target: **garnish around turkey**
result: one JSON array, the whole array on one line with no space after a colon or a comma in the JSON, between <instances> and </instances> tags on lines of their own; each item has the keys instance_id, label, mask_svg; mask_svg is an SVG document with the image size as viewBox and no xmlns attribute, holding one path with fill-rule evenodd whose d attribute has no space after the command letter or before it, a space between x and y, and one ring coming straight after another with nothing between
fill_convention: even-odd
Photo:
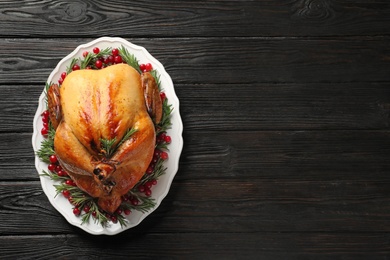
<instances>
[{"instance_id":1,"label":"garnish around turkey","mask_svg":"<svg viewBox=\"0 0 390 260\"><path fill-rule=\"evenodd\" d=\"M161 86L159 74L150 63L140 64L136 57L121 45L121 47L100 49L96 47L84 52L82 58L73 58L66 70L62 72L57 82L47 82L45 89L47 108L42 114L42 127L41 134L45 137L37 153L38 157L48 165L42 175L52 179L58 196L64 196L72 206L74 215L79 216L84 224L91 220L103 226L113 223L118 223L124 228L128 223L127 217L134 210L146 213L156 205L152 195L152 187L156 185L160 176L165 174L166 168L163 162L169 158L169 145L172 141L167 131L171 126L171 119L172 108Z\"/></svg>"}]
</instances>

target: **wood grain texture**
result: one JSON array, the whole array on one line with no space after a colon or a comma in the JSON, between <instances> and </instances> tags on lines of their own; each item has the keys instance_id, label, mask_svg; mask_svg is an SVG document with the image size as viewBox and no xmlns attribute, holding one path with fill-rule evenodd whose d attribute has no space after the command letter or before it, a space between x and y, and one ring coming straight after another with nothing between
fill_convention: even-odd
<instances>
[{"instance_id":1,"label":"wood grain texture","mask_svg":"<svg viewBox=\"0 0 390 260\"><path fill-rule=\"evenodd\" d=\"M298 84L294 83L278 84L255 83L251 84L202 84L196 85L175 83L175 89L180 101L180 111L186 130L196 131L201 130L213 131L266 130L344 130L353 129L372 130L389 129L390 123L390 89L387 83L372 83ZM38 99L44 87L42 83L41 85L0 85L0 92L5 98L0 100L0 132L31 132L33 119L38 105ZM316 87L315 93L311 90Z\"/></svg>"},{"instance_id":2,"label":"wood grain texture","mask_svg":"<svg viewBox=\"0 0 390 260\"><path fill-rule=\"evenodd\" d=\"M206 132L184 133L185 146L180 161L180 171L176 178L183 180L202 179L245 178L337 181L366 181L374 179L387 181L390 177L386 174L390 169L390 163L388 157L390 146L390 131L354 131L258 131ZM17 138L11 133L0 135L0 148L1 153L0 166L5 170L2 174L2 180L21 180L26 179L37 180L38 176L33 166L34 156L31 146L31 134L18 134ZM12 147L17 149L8 149Z\"/></svg>"},{"instance_id":3,"label":"wood grain texture","mask_svg":"<svg viewBox=\"0 0 390 260\"><path fill-rule=\"evenodd\" d=\"M164 1L146 0L135 1L113 0L91 1L33 0L5 1L0 1L0 259L99 259L103 258L182 259L388 259L390 255L390 160L390 5L387 1L348 0L212 1L174 0ZM39 96L50 73L59 61L80 44L88 42L101 36L119 36L144 47L164 65L174 82L184 126L184 145L177 174L167 196L157 210L136 227L116 236L93 236L69 224L50 204L42 189L34 164L34 154L31 144L32 122Z\"/></svg>"},{"instance_id":4,"label":"wood grain texture","mask_svg":"<svg viewBox=\"0 0 390 260\"><path fill-rule=\"evenodd\" d=\"M309 36L362 35L389 35L389 28L385 24L389 22L390 6L386 0L376 1L342 1L320 0L246 1L238 1L222 0L209 2L195 1L164 1L164 5L159 1L139 1L135 2L121 1L83 1L79 0L71 1L25 1L18 1L17 7L12 1L0 1L0 9L1 21L3 26L2 35L13 37L89 37L98 34L111 36L134 37L152 36L156 37L209 36Z\"/></svg>"},{"instance_id":5,"label":"wood grain texture","mask_svg":"<svg viewBox=\"0 0 390 260\"><path fill-rule=\"evenodd\" d=\"M297 83L362 82L379 82L390 81L390 75L387 70L390 65L390 47L388 43L388 37L336 38L311 39L291 38L234 38L183 38L127 39L134 43L143 46L156 58L163 64L175 83L200 84L210 83L219 84L251 84L261 82L284 83L282 82ZM61 39L60 44L57 40L41 39L0 39L0 48L8 51L0 56L0 84L31 83L43 84L47 79L50 73L61 59L75 49L79 44L88 42L93 39Z\"/></svg>"},{"instance_id":6,"label":"wood grain texture","mask_svg":"<svg viewBox=\"0 0 390 260\"><path fill-rule=\"evenodd\" d=\"M278 179L271 180L251 179L224 179L205 180L175 181L168 196L157 210L138 226L128 233L141 233L147 230L153 233L214 233L293 232L356 232L373 232L384 233L390 231L387 223L389 215L389 193L388 188L390 181L370 180L363 182L341 181L294 181ZM67 223L65 219L52 207L41 189L39 182L1 182L0 187L0 217L4 226L2 230L2 235L45 234L73 233L77 228ZM9 217L15 211L19 213ZM35 216L39 216L39 221L36 221ZM346 217L349 221L345 222Z\"/></svg>"},{"instance_id":7,"label":"wood grain texture","mask_svg":"<svg viewBox=\"0 0 390 260\"><path fill-rule=\"evenodd\" d=\"M340 234L316 233L303 234L287 233L265 233L261 235L257 233L250 233L246 236L249 240L244 243L240 243L240 236L228 233L205 233L201 235L191 233L169 234L161 234L149 233L141 234L137 233L127 237L121 236L115 238L107 238L81 237L78 233L74 235L67 235L55 236L51 235L41 236L6 236L1 238L2 243L0 247L4 257L9 258L19 257L49 259L54 258L65 259L77 256L78 259L95 259L114 257L118 259L128 259L129 255L137 259L166 258L172 259L181 258L192 259L207 258L252 259L259 257L270 259L300 259L305 258L328 259L340 258L345 259L386 259L387 254L386 235L374 233L351 235L347 233ZM25 246L33 239L35 247L29 248ZM152 250L147 250L148 245L155 243ZM191 249L187 248L191 243ZM96 247L97 244L102 246Z\"/></svg>"},{"instance_id":8,"label":"wood grain texture","mask_svg":"<svg viewBox=\"0 0 390 260\"><path fill-rule=\"evenodd\" d=\"M164 258L173 259L225 258L232 259L252 259L256 258L277 259L307 259L311 258L320 259L386 259L388 250L387 245L388 235L379 233L356 234L352 236L347 233L330 234L326 233L309 233L305 234L285 233L265 233L261 235L257 233L248 233L246 243L240 243L239 236L229 233L206 233L201 235L192 233L177 234L173 233L163 234L147 233L143 234L132 233L125 236L121 235L114 237L82 237L78 234L55 236L51 235L35 236L8 236L0 237L0 249L5 257L11 258L20 257L30 258L38 257L46 259L54 258L65 259L77 256L78 259L95 259L112 257L116 259L128 259L129 255L138 259ZM29 243L32 238L36 241L35 248L26 248L25 245ZM187 250L190 242L191 250ZM153 243L153 251L149 248ZM102 247L96 247L97 243Z\"/></svg>"}]
</instances>

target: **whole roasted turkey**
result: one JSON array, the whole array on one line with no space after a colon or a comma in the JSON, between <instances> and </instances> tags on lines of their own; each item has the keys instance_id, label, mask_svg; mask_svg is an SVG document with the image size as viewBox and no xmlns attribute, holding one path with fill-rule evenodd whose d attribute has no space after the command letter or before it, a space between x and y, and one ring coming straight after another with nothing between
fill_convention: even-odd
<instances>
[{"instance_id":1,"label":"whole roasted turkey","mask_svg":"<svg viewBox=\"0 0 390 260\"><path fill-rule=\"evenodd\" d=\"M113 213L121 204L121 197L129 191L142 177L149 165L153 157L156 136L155 125L161 120L162 112L162 104L159 93L158 87L153 76L148 72L141 74L129 65L125 64L116 64L100 70L82 70L74 71L67 75L61 86L53 85L48 89L48 104L51 122L56 131L54 139L54 149L59 162L63 169L67 171L79 188L98 199L98 205L107 212ZM113 143L110 153L103 149L103 141L109 141Z\"/></svg>"}]
</instances>

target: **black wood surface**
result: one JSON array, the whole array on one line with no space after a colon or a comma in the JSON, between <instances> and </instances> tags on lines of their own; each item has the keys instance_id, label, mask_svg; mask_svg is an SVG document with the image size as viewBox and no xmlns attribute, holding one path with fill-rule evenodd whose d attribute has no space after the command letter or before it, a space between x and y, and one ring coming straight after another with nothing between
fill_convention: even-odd
<instances>
[{"instance_id":1,"label":"black wood surface","mask_svg":"<svg viewBox=\"0 0 390 260\"><path fill-rule=\"evenodd\" d=\"M375 1L294 0L290 1L69 1L0 1L0 258L11 259L97 258L232 259L389 259L390 252L390 1ZM34 153L31 145L32 123L40 94L51 71L61 59L79 45L102 36L118 36L144 47L164 65L174 82L184 126L184 146L178 171L168 195L159 208L136 227L115 236L93 236L69 224L51 205L42 190L34 164Z\"/></svg>"}]
</instances>

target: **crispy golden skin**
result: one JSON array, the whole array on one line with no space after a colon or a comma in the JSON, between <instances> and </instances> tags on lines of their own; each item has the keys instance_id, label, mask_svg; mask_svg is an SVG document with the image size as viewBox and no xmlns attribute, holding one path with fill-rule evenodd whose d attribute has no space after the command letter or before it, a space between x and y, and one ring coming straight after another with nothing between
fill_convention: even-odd
<instances>
[{"instance_id":1,"label":"crispy golden skin","mask_svg":"<svg viewBox=\"0 0 390 260\"><path fill-rule=\"evenodd\" d=\"M99 206L104 210L111 213L117 209L121 202L121 196L128 192L141 178L152 160L155 144L155 128L146 108L144 92L145 87L142 82L140 74L131 67L125 64L118 64L99 70L81 70L70 73L64 81L60 89L61 120L58 124L54 141L54 146L57 157L61 165L80 188L92 196L97 197ZM117 139L114 146L118 144L129 129L136 129L135 133L120 145L112 156L107 156L102 149L101 144L102 139L112 140Z\"/></svg>"}]
</instances>

